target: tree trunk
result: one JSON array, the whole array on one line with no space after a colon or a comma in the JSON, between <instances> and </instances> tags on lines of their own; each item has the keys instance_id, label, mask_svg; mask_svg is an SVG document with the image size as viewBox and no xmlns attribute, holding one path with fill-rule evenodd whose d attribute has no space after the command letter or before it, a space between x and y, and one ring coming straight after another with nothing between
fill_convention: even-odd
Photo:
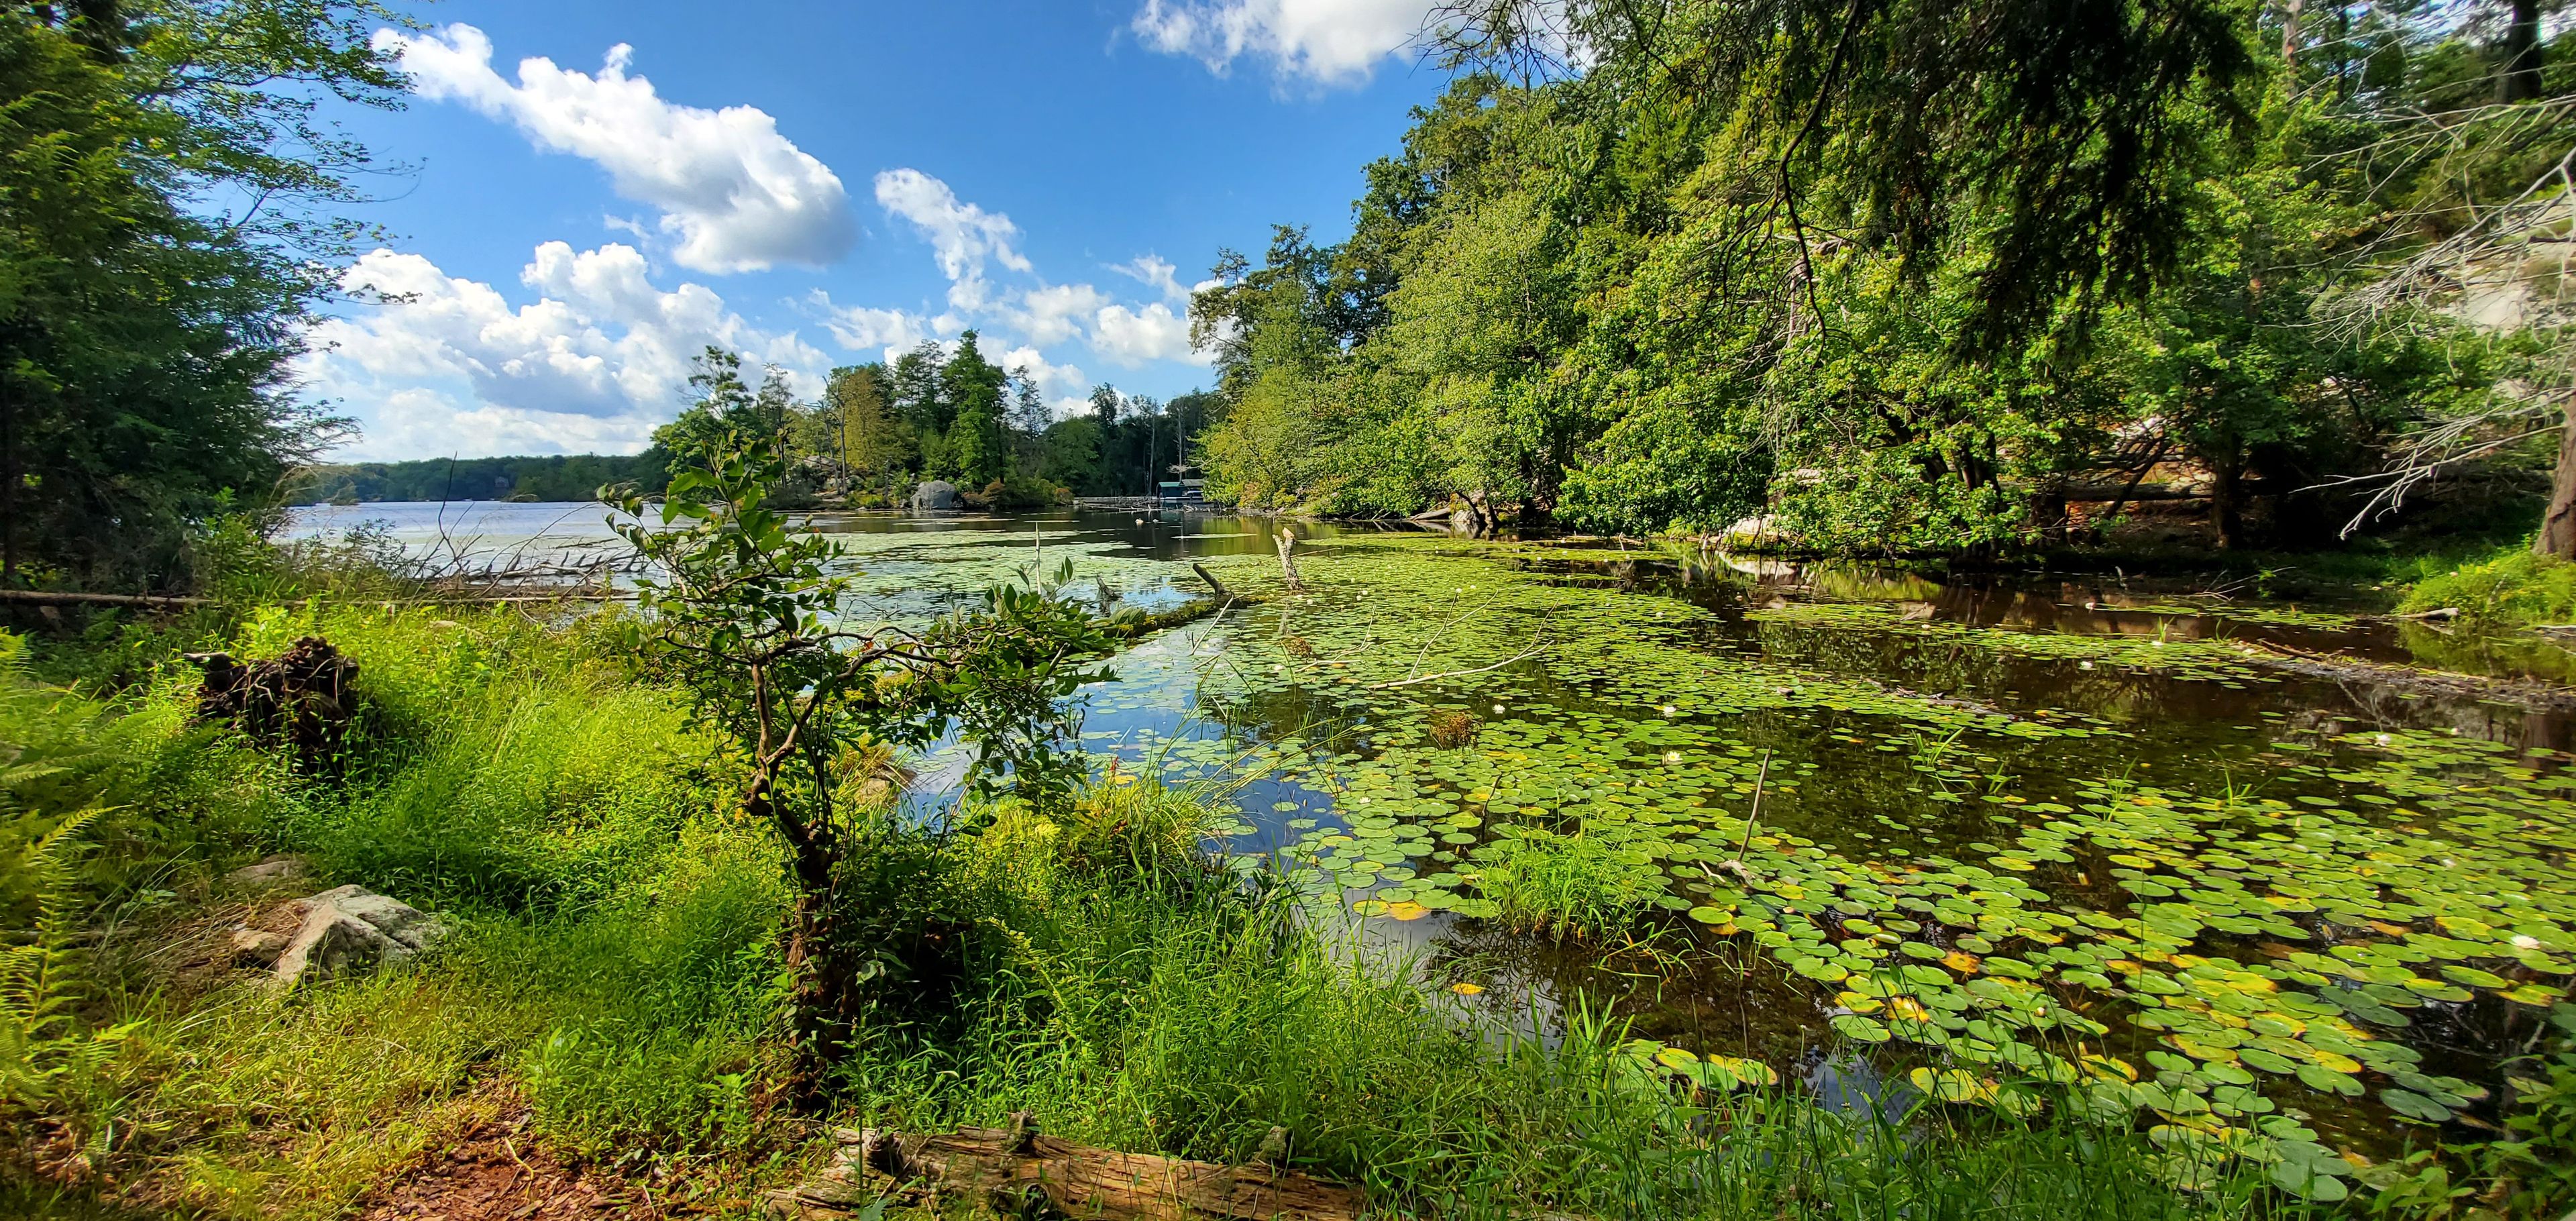
<instances>
[{"instance_id":1,"label":"tree trunk","mask_svg":"<svg viewBox=\"0 0 2576 1221\"><path fill-rule=\"evenodd\" d=\"M2031 514L2042 544L2052 548L2065 546L2069 541L2070 514L2065 482L2051 479L2033 494Z\"/></svg>"},{"instance_id":2,"label":"tree trunk","mask_svg":"<svg viewBox=\"0 0 2576 1221\"><path fill-rule=\"evenodd\" d=\"M2576 559L2576 395L2570 395L2564 405L2566 416L2562 429L2549 502L2534 548L2541 555L2564 559Z\"/></svg>"},{"instance_id":3,"label":"tree trunk","mask_svg":"<svg viewBox=\"0 0 2576 1221\"><path fill-rule=\"evenodd\" d=\"M2240 489L2241 461L2231 456L2225 460L2211 463L2211 515L2216 547L2221 550L2233 550L2242 544L2242 499Z\"/></svg>"},{"instance_id":4,"label":"tree trunk","mask_svg":"<svg viewBox=\"0 0 2576 1221\"><path fill-rule=\"evenodd\" d=\"M15 402L9 393L8 379L5 370L0 370L0 586L15 588L17 583L18 555L16 544L18 521L18 492L22 481L17 469L17 450L15 430Z\"/></svg>"},{"instance_id":5,"label":"tree trunk","mask_svg":"<svg viewBox=\"0 0 2576 1221\"><path fill-rule=\"evenodd\" d=\"M2283 22L2282 55L2285 61L2295 65L2297 57L2298 41L2302 32L2301 21L2303 10L2303 0L2286 0Z\"/></svg>"},{"instance_id":6,"label":"tree trunk","mask_svg":"<svg viewBox=\"0 0 2576 1221\"><path fill-rule=\"evenodd\" d=\"M833 869L837 853L829 820L818 827L772 807L772 787L765 777L757 780L744 801L747 815L770 818L789 844L796 894L790 915L786 965L796 984L787 1001L787 1021L794 1048L793 1065L781 1091L798 1111L817 1113L826 1105L822 1079L840 1037L838 1018L850 984L843 954L834 946L836 917L833 907Z\"/></svg>"},{"instance_id":7,"label":"tree trunk","mask_svg":"<svg viewBox=\"0 0 2576 1221\"><path fill-rule=\"evenodd\" d=\"M1293 551L1296 539L1292 531L1284 526L1276 531L1275 542L1287 589L1294 593L1303 593L1301 580L1293 559Z\"/></svg>"},{"instance_id":8,"label":"tree trunk","mask_svg":"<svg viewBox=\"0 0 2576 1221\"><path fill-rule=\"evenodd\" d=\"M2500 102L2517 102L2539 98L2542 93L2543 44L2540 39L2540 0L2511 0L2509 18L2503 42L2506 58L2498 78L2497 97Z\"/></svg>"}]
</instances>

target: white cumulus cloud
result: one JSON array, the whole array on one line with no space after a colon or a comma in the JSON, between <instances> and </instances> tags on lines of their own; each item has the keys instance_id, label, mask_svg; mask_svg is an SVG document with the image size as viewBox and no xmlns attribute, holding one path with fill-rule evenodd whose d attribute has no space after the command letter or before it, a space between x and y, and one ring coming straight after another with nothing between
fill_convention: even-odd
<instances>
[{"instance_id":1,"label":"white cumulus cloud","mask_svg":"<svg viewBox=\"0 0 2576 1221\"><path fill-rule=\"evenodd\" d=\"M820 312L825 326L843 347L855 351L882 349L889 361L934 335L929 319L903 309L837 305L825 290L816 289L808 297L808 303Z\"/></svg>"},{"instance_id":2,"label":"white cumulus cloud","mask_svg":"<svg viewBox=\"0 0 2576 1221\"><path fill-rule=\"evenodd\" d=\"M1089 393L1092 383L1080 368L1069 363L1050 363L1036 348L1024 345L1007 350L996 362L1001 367L1036 382L1055 416L1061 418L1087 410Z\"/></svg>"},{"instance_id":3,"label":"white cumulus cloud","mask_svg":"<svg viewBox=\"0 0 2576 1221\"><path fill-rule=\"evenodd\" d=\"M1210 359L1193 351L1189 342L1187 318L1159 301L1134 309L1116 304L1098 310L1090 338L1091 348L1114 363L1131 368L1161 359L1207 364Z\"/></svg>"},{"instance_id":4,"label":"white cumulus cloud","mask_svg":"<svg viewBox=\"0 0 2576 1221\"><path fill-rule=\"evenodd\" d=\"M710 343L741 351L751 363L780 365L803 396L819 393L826 357L792 332L775 333L755 328L706 287L688 282L666 292L651 284L644 258L634 247L612 243L586 252L552 241L536 247L519 278L536 299L516 305L491 284L447 274L425 257L380 249L363 256L342 276L344 290L381 303L317 325L302 371L308 388L357 413L368 432L353 454L370 457L636 450L681 408L690 361Z\"/></svg>"},{"instance_id":5,"label":"white cumulus cloud","mask_svg":"<svg viewBox=\"0 0 2576 1221\"><path fill-rule=\"evenodd\" d=\"M1380 61L1403 50L1440 5L1430 0L1147 0L1131 20L1131 28L1145 45L1163 53L1190 55L1221 74L1240 58L1265 58L1282 77L1300 77L1322 84L1350 84L1365 80Z\"/></svg>"},{"instance_id":6,"label":"white cumulus cloud","mask_svg":"<svg viewBox=\"0 0 2576 1221\"><path fill-rule=\"evenodd\" d=\"M879 173L873 182L876 199L889 213L910 223L932 246L943 274L952 282L948 297L952 311L969 316L994 304L984 275L988 260L1023 274L1032 272L1032 264L1014 245L1019 231L1006 215L986 212L977 205L961 201L944 181L908 167Z\"/></svg>"},{"instance_id":7,"label":"white cumulus cloud","mask_svg":"<svg viewBox=\"0 0 2576 1221\"><path fill-rule=\"evenodd\" d=\"M1030 342L1043 346L1062 342L1078 333L1082 325L1110 303L1108 296L1090 284L1048 286L1029 290L1022 295L1019 308L1012 312L1012 318Z\"/></svg>"},{"instance_id":8,"label":"white cumulus cloud","mask_svg":"<svg viewBox=\"0 0 2576 1221\"><path fill-rule=\"evenodd\" d=\"M1191 291L1178 283L1174 264L1153 254L1146 254L1123 264L1112 265L1112 270L1159 290L1166 299L1185 302Z\"/></svg>"},{"instance_id":9,"label":"white cumulus cloud","mask_svg":"<svg viewBox=\"0 0 2576 1221\"><path fill-rule=\"evenodd\" d=\"M677 104L659 97L648 78L627 75L632 49L623 43L610 49L597 76L564 69L540 56L519 61L515 84L492 69L492 41L477 27L456 23L421 36L383 29L373 39L379 48L395 52L422 97L461 102L487 115L512 122L540 148L581 156L604 168L619 195L660 210L659 228L677 240L672 255L681 265L715 274L764 269L779 263L824 266L846 254L857 236L844 185L830 169L781 135L772 116L752 106L712 110Z\"/></svg>"}]
</instances>

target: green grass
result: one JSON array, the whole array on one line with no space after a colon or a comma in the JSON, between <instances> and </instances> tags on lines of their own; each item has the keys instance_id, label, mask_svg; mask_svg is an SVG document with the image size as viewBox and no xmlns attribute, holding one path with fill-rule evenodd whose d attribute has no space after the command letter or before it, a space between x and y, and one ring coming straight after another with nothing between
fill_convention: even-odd
<instances>
[{"instance_id":1,"label":"green grass","mask_svg":"<svg viewBox=\"0 0 2576 1221\"><path fill-rule=\"evenodd\" d=\"M2576 564L2537 555L2526 545L2504 548L2446 571L2428 573L2414 582L2401 601L2400 612L2418 612L2448 607L2458 609L2463 621L2486 626L2518 626L2576 623Z\"/></svg>"},{"instance_id":2,"label":"green grass","mask_svg":"<svg viewBox=\"0 0 2576 1221\"><path fill-rule=\"evenodd\" d=\"M1627 929L1644 913L1656 890L1651 862L1625 850L1581 835L1561 836L1537 828L1516 828L1513 836L1497 841L1481 868L1479 892L1500 906L1500 919L1508 926L1599 940Z\"/></svg>"}]
</instances>

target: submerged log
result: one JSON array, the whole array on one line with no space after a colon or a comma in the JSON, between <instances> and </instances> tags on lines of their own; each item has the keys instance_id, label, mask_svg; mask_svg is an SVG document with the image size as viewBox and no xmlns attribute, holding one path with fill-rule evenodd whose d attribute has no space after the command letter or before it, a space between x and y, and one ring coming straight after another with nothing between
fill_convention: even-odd
<instances>
[{"instance_id":1,"label":"submerged log","mask_svg":"<svg viewBox=\"0 0 2576 1221\"><path fill-rule=\"evenodd\" d=\"M1192 561L1191 568L1214 592L1218 599L1229 599L1234 595L1200 562Z\"/></svg>"},{"instance_id":2,"label":"submerged log","mask_svg":"<svg viewBox=\"0 0 2576 1221\"><path fill-rule=\"evenodd\" d=\"M1016 1113L1008 1129L963 1128L945 1135L839 1130L836 1164L823 1179L768 1196L772 1215L789 1218L828 1218L852 1214L890 1194L913 1200L940 1194L982 1200L1011 1216L1040 1201L1068 1217L1126 1221L1202 1221L1211 1217L1251 1221L1355 1221L1366 1202L1359 1191L1265 1164L1234 1166L1086 1147L1038 1133L1025 1113ZM1285 1155L1285 1134L1275 1129L1261 1152L1271 1160Z\"/></svg>"}]
</instances>

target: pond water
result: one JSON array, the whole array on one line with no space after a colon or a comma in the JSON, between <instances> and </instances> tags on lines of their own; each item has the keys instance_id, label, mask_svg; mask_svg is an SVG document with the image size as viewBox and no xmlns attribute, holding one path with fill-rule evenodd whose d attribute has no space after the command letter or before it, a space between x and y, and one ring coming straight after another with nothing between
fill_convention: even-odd
<instances>
[{"instance_id":1,"label":"pond water","mask_svg":"<svg viewBox=\"0 0 2576 1221\"><path fill-rule=\"evenodd\" d=\"M1867 569L1299 525L1303 592L1287 591L1262 520L1064 513L1010 518L817 517L865 574L863 615L930 614L1037 560L1074 559L1080 593L1109 605L1165 606L1204 593L1193 559L1251 600L1134 647L1088 697L1087 745L1133 772L1225 786L1242 812L1226 843L1244 868L1280 868L1466 1012L1549 1034L1575 998L1634 1024L1638 1068L1714 1086L1798 1075L1830 1097L2032 1109L2048 1100L2135 1119L2176 1156L2233 1150L2270 1162L2283 1185L2330 1198L2352 1166L2338 1158L2490 1133L2505 1102L2502 1062L2536 1045L2576 963L2576 796L2564 695L2543 685L2426 677L2425 662L2483 675L2562 674L2566 655L2538 638L2483 640L2311 606L2064 578L1950 583ZM508 505L469 520L521 550L598 538L596 507ZM410 546L456 536L415 506L366 506L300 522L317 532L376 515Z\"/></svg>"}]
</instances>

